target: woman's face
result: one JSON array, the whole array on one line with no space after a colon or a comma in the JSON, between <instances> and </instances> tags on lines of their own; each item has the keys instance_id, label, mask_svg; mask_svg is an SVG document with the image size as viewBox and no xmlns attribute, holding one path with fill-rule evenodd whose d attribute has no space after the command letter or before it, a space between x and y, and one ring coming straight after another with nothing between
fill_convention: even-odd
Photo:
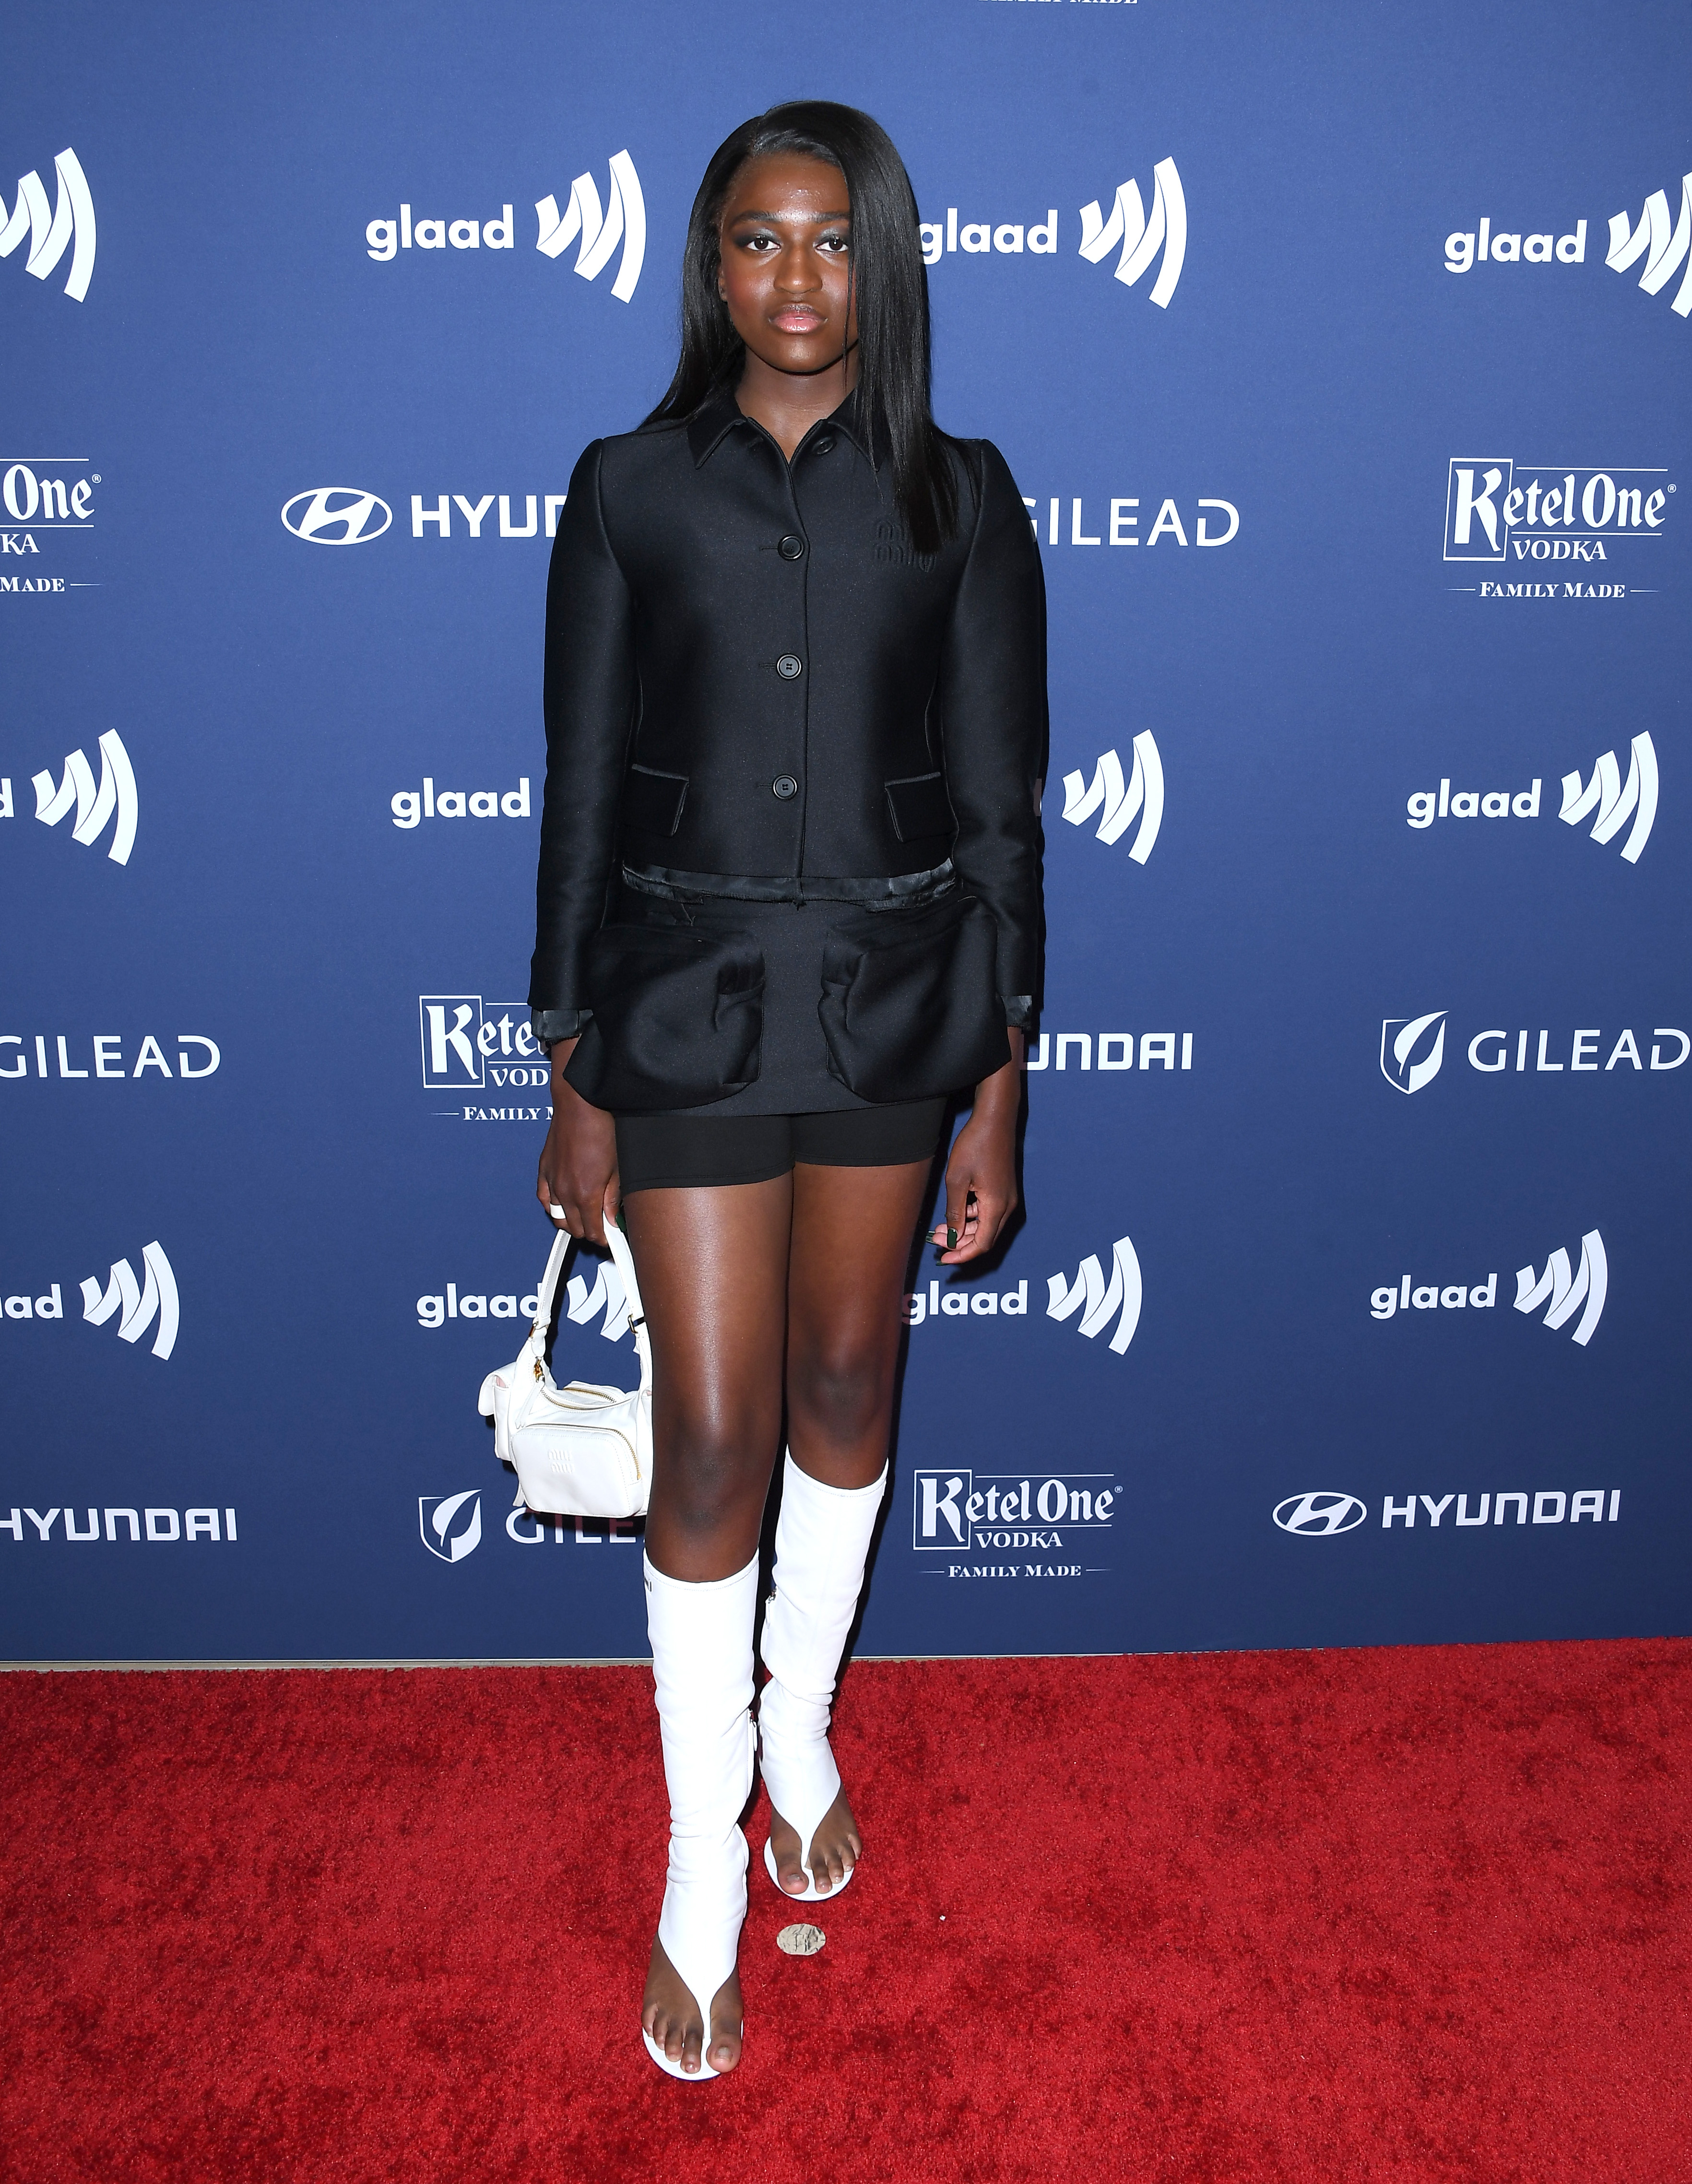
<instances>
[{"instance_id":1,"label":"woman's face","mask_svg":"<svg viewBox=\"0 0 1692 2184\"><path fill-rule=\"evenodd\" d=\"M849 202L842 170L825 162L796 154L773 154L746 161L732 181L721 217L720 289L734 326L751 354L775 370L794 375L813 375L838 364L858 338L850 289Z\"/></svg>"}]
</instances>

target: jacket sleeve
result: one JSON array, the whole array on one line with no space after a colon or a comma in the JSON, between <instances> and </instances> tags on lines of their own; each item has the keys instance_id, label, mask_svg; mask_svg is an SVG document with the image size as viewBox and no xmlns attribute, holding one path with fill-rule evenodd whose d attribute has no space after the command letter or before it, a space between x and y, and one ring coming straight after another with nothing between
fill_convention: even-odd
<instances>
[{"instance_id":1,"label":"jacket sleeve","mask_svg":"<svg viewBox=\"0 0 1692 2184\"><path fill-rule=\"evenodd\" d=\"M584 983L587 947L604 919L615 848L616 821L637 698L632 596L605 529L601 498L602 442L586 449L572 476L551 555L547 595L543 705L548 749L537 883L537 924L529 999L539 1033L548 1039L573 1035L588 1004Z\"/></svg>"},{"instance_id":2,"label":"jacket sleeve","mask_svg":"<svg viewBox=\"0 0 1692 2184\"><path fill-rule=\"evenodd\" d=\"M1027 1027L1039 990L1041 938L1038 798L1045 767L1048 727L1044 573L1027 511L1005 460L991 443L968 447L974 504L973 532L941 660L936 702L949 794L958 824L953 860L963 881L988 907L997 928L997 989L1008 1022Z\"/></svg>"}]
</instances>

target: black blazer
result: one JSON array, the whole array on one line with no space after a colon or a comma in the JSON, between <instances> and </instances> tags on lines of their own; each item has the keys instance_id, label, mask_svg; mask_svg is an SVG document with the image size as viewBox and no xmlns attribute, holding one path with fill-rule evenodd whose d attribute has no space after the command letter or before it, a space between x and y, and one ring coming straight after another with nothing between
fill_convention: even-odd
<instances>
[{"instance_id":1,"label":"black blazer","mask_svg":"<svg viewBox=\"0 0 1692 2184\"><path fill-rule=\"evenodd\" d=\"M588 944L606 918L616 866L679 887L765 900L890 900L947 862L992 915L1006 1021L1026 1022L1038 979L1038 800L1046 744L1044 579L1027 510L1001 454L987 441L954 443L961 515L955 538L933 556L914 554L893 515L888 463L871 464L854 397L806 434L791 461L726 392L684 424L649 428L593 443L576 465L553 549L548 590L544 701L548 744L531 1001L543 1037L570 1036L593 1004L585 974Z\"/></svg>"}]
</instances>

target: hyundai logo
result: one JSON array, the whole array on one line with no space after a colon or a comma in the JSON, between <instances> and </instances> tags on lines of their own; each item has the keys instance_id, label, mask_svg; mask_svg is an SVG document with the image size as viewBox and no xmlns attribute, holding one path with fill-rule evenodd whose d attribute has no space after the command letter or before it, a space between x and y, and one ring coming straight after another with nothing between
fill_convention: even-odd
<instances>
[{"instance_id":1,"label":"hyundai logo","mask_svg":"<svg viewBox=\"0 0 1692 2184\"><path fill-rule=\"evenodd\" d=\"M284 504L280 517L292 535L310 543L341 545L365 543L383 534L392 523L392 511L387 504L374 494L353 488L316 488L298 493Z\"/></svg>"},{"instance_id":2,"label":"hyundai logo","mask_svg":"<svg viewBox=\"0 0 1692 2184\"><path fill-rule=\"evenodd\" d=\"M1305 1536L1327 1536L1349 1530L1362 1522L1366 1513L1364 1502L1345 1493L1318 1491L1288 1496L1276 1506L1272 1514L1275 1524L1284 1531Z\"/></svg>"}]
</instances>

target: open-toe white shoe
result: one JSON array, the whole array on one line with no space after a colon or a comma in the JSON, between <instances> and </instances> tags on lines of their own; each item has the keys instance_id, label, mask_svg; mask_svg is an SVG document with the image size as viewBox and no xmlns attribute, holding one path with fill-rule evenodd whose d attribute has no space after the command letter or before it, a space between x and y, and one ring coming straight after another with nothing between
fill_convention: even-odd
<instances>
[{"instance_id":1,"label":"open-toe white shoe","mask_svg":"<svg viewBox=\"0 0 1692 2184\"><path fill-rule=\"evenodd\" d=\"M840 1658L861 1590L865 1558L887 1479L886 1468L871 1485L858 1490L832 1489L799 1469L789 1452L785 1460L782 1498L776 1536L775 1593L765 1612L761 1651L770 1674L760 1701L760 1744L764 1779L773 1808L799 1835L807 1886L803 1895L781 1889L773 1848L765 1841L765 1870L786 1900L794 1903L832 1901L850 1883L854 1868L832 1890L818 1892L808 1860L814 1835L841 1792L841 1780L828 1741L829 1710Z\"/></svg>"},{"instance_id":2,"label":"open-toe white shoe","mask_svg":"<svg viewBox=\"0 0 1692 2184\"><path fill-rule=\"evenodd\" d=\"M644 1562L655 1688L671 1818L668 1874L657 1934L671 1965L696 2000L703 2027L700 2069L686 2072L643 2027L643 2037L652 2059L667 2074L692 2084L719 2075L707 2060L711 2042L711 2003L736 1967L739 1933L745 1916L748 1846L737 1822L750 1790L753 1768L752 1633L756 1602L756 1559L727 1580L698 1584L673 1580Z\"/></svg>"}]
</instances>

